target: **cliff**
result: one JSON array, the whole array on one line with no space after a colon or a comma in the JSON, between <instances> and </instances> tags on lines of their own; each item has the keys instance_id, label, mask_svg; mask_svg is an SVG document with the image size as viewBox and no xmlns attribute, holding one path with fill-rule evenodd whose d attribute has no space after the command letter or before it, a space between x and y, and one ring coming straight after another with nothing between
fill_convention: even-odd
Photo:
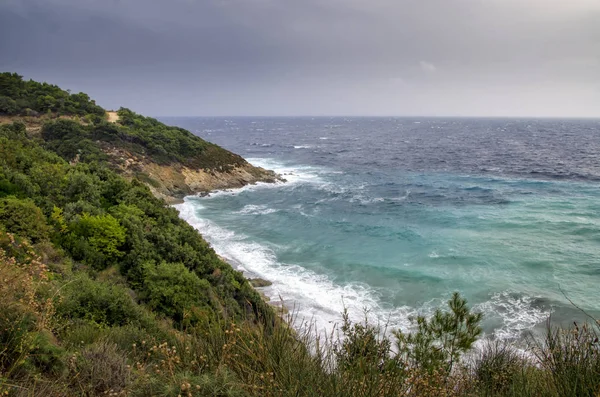
<instances>
[{"instance_id":1,"label":"cliff","mask_svg":"<svg viewBox=\"0 0 600 397\"><path fill-rule=\"evenodd\" d=\"M184 196L205 193L215 190L237 188L260 182L273 183L282 179L272 171L256 167L245 161L239 161L226 170L206 168L194 168L178 162L169 164L160 164L143 155L138 155L120 147L103 145L103 152L110 156L112 163L117 166L120 173L129 178L136 178L146 183L155 196L164 199L170 203L178 203Z\"/></svg>"},{"instance_id":2,"label":"cliff","mask_svg":"<svg viewBox=\"0 0 600 397\"><path fill-rule=\"evenodd\" d=\"M18 74L0 73L0 125L22 121L30 138L41 138L47 147L71 163L101 161L130 180L136 179L146 184L156 196L172 203L188 195L207 192L216 189L236 188L259 182L275 182L281 178L271 171L255 167L239 156L204 140L183 129L166 125L152 118L142 116L122 107L118 112L104 110L85 94L72 94L53 85L23 80Z\"/></svg>"}]
</instances>

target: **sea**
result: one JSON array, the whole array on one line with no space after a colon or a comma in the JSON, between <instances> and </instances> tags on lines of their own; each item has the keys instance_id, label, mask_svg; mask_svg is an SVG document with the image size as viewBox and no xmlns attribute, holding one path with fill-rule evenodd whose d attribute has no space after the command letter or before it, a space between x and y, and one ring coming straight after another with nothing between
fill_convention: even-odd
<instances>
[{"instance_id":1,"label":"sea","mask_svg":"<svg viewBox=\"0 0 600 397\"><path fill-rule=\"evenodd\" d=\"M274 283L262 292L326 333L338 326L345 308L353 321L365 320L394 329L410 330L411 318L443 309L454 290L467 299L471 308L484 314L482 325L487 338L518 340L544 330L548 321L564 326L587 320L588 315L600 318L600 120L415 118L160 118L167 124L179 126L245 157L252 164L276 171L287 181L213 193L206 197L189 197L177 207L182 217L199 230L217 252L249 277L259 277Z\"/></svg>"}]
</instances>

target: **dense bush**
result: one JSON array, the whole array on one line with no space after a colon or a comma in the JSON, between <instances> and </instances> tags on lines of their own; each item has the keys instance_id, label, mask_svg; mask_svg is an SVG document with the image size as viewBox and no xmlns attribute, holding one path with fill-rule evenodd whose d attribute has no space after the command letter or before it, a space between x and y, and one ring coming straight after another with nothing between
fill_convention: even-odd
<instances>
[{"instance_id":1,"label":"dense bush","mask_svg":"<svg viewBox=\"0 0 600 397\"><path fill-rule=\"evenodd\" d=\"M66 319L80 319L100 325L109 326L120 326L128 324L140 324L143 319L143 313L125 288L121 286L93 280L82 274L64 286L62 293L63 298L57 307L57 314Z\"/></svg>"},{"instance_id":2,"label":"dense bush","mask_svg":"<svg viewBox=\"0 0 600 397\"><path fill-rule=\"evenodd\" d=\"M8 233L0 232L0 309L0 386L4 375L20 376L24 373L41 372L57 374L62 368L62 351L56 344L48 330L54 309L53 302L48 299L51 287L48 282L49 272L32 247L27 241Z\"/></svg>"},{"instance_id":3,"label":"dense bush","mask_svg":"<svg viewBox=\"0 0 600 397\"><path fill-rule=\"evenodd\" d=\"M168 264L164 262L158 265L149 264L144 267L144 278L142 296L150 309L166 315L178 322L184 322L189 325L210 317L210 299L209 294L211 290L210 283L206 280L200 278L181 264Z\"/></svg>"},{"instance_id":4,"label":"dense bush","mask_svg":"<svg viewBox=\"0 0 600 397\"><path fill-rule=\"evenodd\" d=\"M21 236L29 238L33 242L38 242L48 238L50 230L46 222L46 218L40 209L31 199L18 199L14 197L7 197L0 200L0 224L9 232L17 234Z\"/></svg>"},{"instance_id":5,"label":"dense bush","mask_svg":"<svg viewBox=\"0 0 600 397\"><path fill-rule=\"evenodd\" d=\"M84 213L76 220L70 223L69 228L69 232L65 240L65 245L72 255L74 259L83 261L100 270L115 264L125 253L119 249L125 241L126 231L112 215L104 215L94 216Z\"/></svg>"}]
</instances>

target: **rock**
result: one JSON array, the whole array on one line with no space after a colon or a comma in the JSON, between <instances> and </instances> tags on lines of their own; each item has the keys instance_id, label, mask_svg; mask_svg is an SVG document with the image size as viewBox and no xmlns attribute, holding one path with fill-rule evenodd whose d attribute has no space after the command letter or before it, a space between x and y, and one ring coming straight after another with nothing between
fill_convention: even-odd
<instances>
[{"instance_id":1,"label":"rock","mask_svg":"<svg viewBox=\"0 0 600 397\"><path fill-rule=\"evenodd\" d=\"M272 282L269 281L264 279L258 278L251 278L253 279L248 279L248 280L253 287L258 288L267 287L272 285Z\"/></svg>"}]
</instances>

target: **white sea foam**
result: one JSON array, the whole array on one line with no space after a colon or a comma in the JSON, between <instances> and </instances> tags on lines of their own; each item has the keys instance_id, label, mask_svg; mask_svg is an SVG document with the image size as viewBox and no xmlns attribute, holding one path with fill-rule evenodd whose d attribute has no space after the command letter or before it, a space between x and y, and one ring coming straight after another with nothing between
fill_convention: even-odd
<instances>
[{"instance_id":1,"label":"white sea foam","mask_svg":"<svg viewBox=\"0 0 600 397\"><path fill-rule=\"evenodd\" d=\"M277 212L279 211L277 209L269 208L268 206L264 205L245 205L240 211L234 212L238 214L249 215L265 215Z\"/></svg>"},{"instance_id":2,"label":"white sea foam","mask_svg":"<svg viewBox=\"0 0 600 397\"><path fill-rule=\"evenodd\" d=\"M355 194L350 200L350 202L358 202L364 205L366 205L385 201L385 198L379 197L369 197L362 194Z\"/></svg>"},{"instance_id":3,"label":"white sea foam","mask_svg":"<svg viewBox=\"0 0 600 397\"><path fill-rule=\"evenodd\" d=\"M298 165L290 165L267 158L249 158L248 161L253 165L274 171L282 176L286 180L288 185L291 184L303 183L322 184L327 183L322 179L321 175L328 173L328 170L319 167Z\"/></svg>"},{"instance_id":4,"label":"white sea foam","mask_svg":"<svg viewBox=\"0 0 600 397\"><path fill-rule=\"evenodd\" d=\"M286 182L277 182L273 183L259 182L255 184L246 185L240 188L232 189L227 189L219 191L213 191L206 198L213 198L225 195L237 195L246 191L258 189L266 189L288 187L292 187L298 184L310 184L326 186L331 184L321 178L321 174L334 173L322 168L309 166L298 166L288 165L266 158L253 158L247 160L253 165L267 169L272 170L281 176Z\"/></svg>"},{"instance_id":5,"label":"white sea foam","mask_svg":"<svg viewBox=\"0 0 600 397\"><path fill-rule=\"evenodd\" d=\"M293 147L296 149L309 149L313 147L310 145L294 145Z\"/></svg>"},{"instance_id":6,"label":"white sea foam","mask_svg":"<svg viewBox=\"0 0 600 397\"><path fill-rule=\"evenodd\" d=\"M493 335L497 338L503 340L513 340L518 339L523 336L523 332L530 330L547 319L553 311L549 308L543 308L535 305L535 297L518 294L507 291L502 293L496 293L487 301L474 306L474 309L483 312L486 316L493 317L497 317L502 319L502 325L494 331Z\"/></svg>"}]
</instances>

